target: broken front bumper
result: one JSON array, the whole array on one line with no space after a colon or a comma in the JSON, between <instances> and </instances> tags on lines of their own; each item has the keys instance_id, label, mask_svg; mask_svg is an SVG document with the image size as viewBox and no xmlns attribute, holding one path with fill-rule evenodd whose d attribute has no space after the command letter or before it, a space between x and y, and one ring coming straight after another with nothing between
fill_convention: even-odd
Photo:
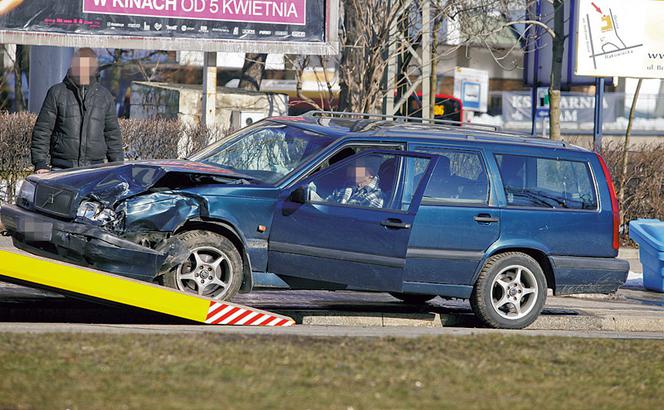
<instances>
[{"instance_id":1,"label":"broken front bumper","mask_svg":"<svg viewBox=\"0 0 664 410\"><path fill-rule=\"evenodd\" d=\"M12 235L15 247L39 255L64 260L105 271L136 279L150 281L156 276L167 258L165 254L113 235L98 227L63 221L40 214L25 210L16 206L5 205L0 210L0 217L5 229Z\"/></svg>"}]
</instances>

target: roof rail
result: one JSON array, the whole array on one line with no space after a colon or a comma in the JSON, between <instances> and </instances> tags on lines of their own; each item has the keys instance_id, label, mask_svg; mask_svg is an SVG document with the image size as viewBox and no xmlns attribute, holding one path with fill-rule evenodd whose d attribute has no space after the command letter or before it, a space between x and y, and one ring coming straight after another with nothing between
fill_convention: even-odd
<instances>
[{"instance_id":1,"label":"roof rail","mask_svg":"<svg viewBox=\"0 0 664 410\"><path fill-rule=\"evenodd\" d=\"M417 117L412 117L393 115L349 112L329 111L322 111L310 111L304 114L305 117L327 116L338 117L346 116L353 117L361 117L365 119L377 118L381 119L394 120L402 122L412 122L429 123L435 125L451 125L462 126L469 129L475 129L489 131L499 131L499 127L487 124L465 123L460 121L433 119L428 119Z\"/></svg>"},{"instance_id":2,"label":"roof rail","mask_svg":"<svg viewBox=\"0 0 664 410\"><path fill-rule=\"evenodd\" d=\"M429 123L440 128L457 131L470 130L478 132L495 134L506 136L541 139L543 137L535 136L522 132L514 131L506 131L497 126L487 124L469 123L449 120L427 119L422 118L379 114L349 112L327 111L322 111L318 110L308 112L302 115L305 117L319 117L326 116L337 117L347 116L351 117L356 116L364 119L379 118L377 119L394 120L400 122L412 122Z\"/></svg>"}]
</instances>

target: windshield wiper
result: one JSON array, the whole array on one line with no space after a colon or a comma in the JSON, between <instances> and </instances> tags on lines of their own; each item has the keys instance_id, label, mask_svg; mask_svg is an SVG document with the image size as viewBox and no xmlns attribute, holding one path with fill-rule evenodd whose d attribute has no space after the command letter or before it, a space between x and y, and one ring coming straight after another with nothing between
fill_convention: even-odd
<instances>
[{"instance_id":1,"label":"windshield wiper","mask_svg":"<svg viewBox=\"0 0 664 410\"><path fill-rule=\"evenodd\" d=\"M243 176L237 175L231 175L227 176L212 176L212 181L219 182L227 184L235 184L246 185L250 184L254 182L262 182L259 180L247 176L241 175Z\"/></svg>"},{"instance_id":2,"label":"windshield wiper","mask_svg":"<svg viewBox=\"0 0 664 410\"><path fill-rule=\"evenodd\" d=\"M220 164L215 162L203 161L199 161L199 162L207 165L211 165L222 169L229 170L235 172L235 169L229 166Z\"/></svg>"},{"instance_id":3,"label":"windshield wiper","mask_svg":"<svg viewBox=\"0 0 664 410\"><path fill-rule=\"evenodd\" d=\"M245 180L253 182L264 182L261 180L253 177L244 173L240 172L236 169L229 166L222 165L214 162L201 161L201 163L214 166L232 172L232 174L224 175L218 177L220 178L224 178L236 180Z\"/></svg>"}]
</instances>

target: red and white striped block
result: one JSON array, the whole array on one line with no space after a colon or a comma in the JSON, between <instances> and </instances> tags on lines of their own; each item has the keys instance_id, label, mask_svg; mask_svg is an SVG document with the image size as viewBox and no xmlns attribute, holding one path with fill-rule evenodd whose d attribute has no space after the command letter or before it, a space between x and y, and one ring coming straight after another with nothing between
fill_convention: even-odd
<instances>
[{"instance_id":1,"label":"red and white striped block","mask_svg":"<svg viewBox=\"0 0 664 410\"><path fill-rule=\"evenodd\" d=\"M205 323L209 324L224 325L282 327L291 326L295 323L292 319L262 311L236 305L227 304L222 302L215 302L211 301Z\"/></svg>"}]
</instances>

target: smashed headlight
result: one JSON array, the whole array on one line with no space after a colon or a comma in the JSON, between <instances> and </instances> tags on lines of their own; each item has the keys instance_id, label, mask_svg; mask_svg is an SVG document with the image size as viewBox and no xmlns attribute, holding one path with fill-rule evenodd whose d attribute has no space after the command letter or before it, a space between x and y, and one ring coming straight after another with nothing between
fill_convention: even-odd
<instances>
[{"instance_id":1,"label":"smashed headlight","mask_svg":"<svg viewBox=\"0 0 664 410\"><path fill-rule=\"evenodd\" d=\"M16 199L16 204L20 206L28 207L34 203L36 184L26 180L23 181L18 195Z\"/></svg>"},{"instance_id":2,"label":"smashed headlight","mask_svg":"<svg viewBox=\"0 0 664 410\"><path fill-rule=\"evenodd\" d=\"M101 203L93 201L82 201L77 211L77 221L83 222L99 226L105 226L109 224L114 223L119 219L117 214L112 209L104 207Z\"/></svg>"}]
</instances>

